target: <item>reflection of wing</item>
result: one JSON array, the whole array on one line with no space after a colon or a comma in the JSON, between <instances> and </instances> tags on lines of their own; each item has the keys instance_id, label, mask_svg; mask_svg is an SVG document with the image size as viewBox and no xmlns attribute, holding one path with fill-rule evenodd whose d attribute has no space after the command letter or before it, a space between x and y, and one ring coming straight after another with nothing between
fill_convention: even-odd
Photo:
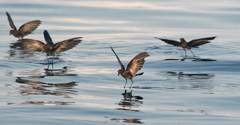
<instances>
[{"instance_id":1,"label":"reflection of wing","mask_svg":"<svg viewBox=\"0 0 240 125\"><path fill-rule=\"evenodd\" d=\"M46 48L44 43L38 40L30 39L20 39L22 40L18 40L18 42L14 43L13 47L15 48L17 47L21 47L19 48L32 51L45 52L46 50Z\"/></svg>"},{"instance_id":2,"label":"reflection of wing","mask_svg":"<svg viewBox=\"0 0 240 125\"><path fill-rule=\"evenodd\" d=\"M150 55L146 52L142 52L140 53L133 58L129 63L127 67L127 71L129 71L133 77L134 76L135 76L138 71L141 70L142 66L143 67L145 60L144 59Z\"/></svg>"},{"instance_id":3,"label":"reflection of wing","mask_svg":"<svg viewBox=\"0 0 240 125\"><path fill-rule=\"evenodd\" d=\"M155 37L157 39L164 41L165 43L170 44L176 46L180 46L180 42L173 40L166 39Z\"/></svg>"},{"instance_id":4,"label":"reflection of wing","mask_svg":"<svg viewBox=\"0 0 240 125\"><path fill-rule=\"evenodd\" d=\"M13 30L17 30L16 26L15 26L13 21L9 13L7 12L6 11L7 18L8 16L8 21L10 26Z\"/></svg>"},{"instance_id":5,"label":"reflection of wing","mask_svg":"<svg viewBox=\"0 0 240 125\"><path fill-rule=\"evenodd\" d=\"M125 68L117 54L115 52L113 48L111 47L110 47L112 51L115 55L120 65L122 70L125 70Z\"/></svg>"},{"instance_id":6,"label":"reflection of wing","mask_svg":"<svg viewBox=\"0 0 240 125\"><path fill-rule=\"evenodd\" d=\"M61 52L71 49L77 45L82 41L81 38L83 37L74 37L76 38L72 38L67 40L61 41L63 42L59 42L55 44L54 43L54 48L53 48L55 52Z\"/></svg>"},{"instance_id":7,"label":"reflection of wing","mask_svg":"<svg viewBox=\"0 0 240 125\"><path fill-rule=\"evenodd\" d=\"M188 46L193 47L197 47L204 44L209 43L210 43L210 40L212 40L216 38L216 36L212 37L209 37L197 39L191 40L188 44Z\"/></svg>"},{"instance_id":8,"label":"reflection of wing","mask_svg":"<svg viewBox=\"0 0 240 125\"><path fill-rule=\"evenodd\" d=\"M34 20L29 22L28 22L24 24L19 28L19 32L23 34L25 36L33 32L41 23L41 21L39 20Z\"/></svg>"},{"instance_id":9,"label":"reflection of wing","mask_svg":"<svg viewBox=\"0 0 240 125\"><path fill-rule=\"evenodd\" d=\"M54 45L54 44L51 37L50 36L50 35L47 30L44 30L43 35L44 33L44 38L48 45Z\"/></svg>"}]
</instances>

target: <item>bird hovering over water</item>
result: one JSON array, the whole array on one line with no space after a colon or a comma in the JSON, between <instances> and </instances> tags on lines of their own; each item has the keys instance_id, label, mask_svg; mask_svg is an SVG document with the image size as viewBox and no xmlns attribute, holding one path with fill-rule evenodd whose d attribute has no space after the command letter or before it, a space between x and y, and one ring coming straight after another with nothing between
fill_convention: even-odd
<instances>
[{"instance_id":1,"label":"bird hovering over water","mask_svg":"<svg viewBox=\"0 0 240 125\"><path fill-rule=\"evenodd\" d=\"M35 52L44 52L48 55L46 56L55 56L56 53L58 53L66 51L71 49L77 45L82 41L81 38L83 37L77 37L65 40L62 41L57 43L53 43L53 41L49 34L47 30L43 30L45 31L43 32L46 43L46 44L43 42L38 40L30 39L21 39L17 42L12 45L13 48L20 48L24 50L27 50ZM52 66L53 68L53 63Z\"/></svg>"},{"instance_id":2,"label":"bird hovering over water","mask_svg":"<svg viewBox=\"0 0 240 125\"><path fill-rule=\"evenodd\" d=\"M19 28L18 30L14 23L9 13L7 11L6 13L10 27L12 28L9 32L9 34L14 36L15 37L19 39L23 39L23 37L28 35L32 33L41 23L41 21L39 20L33 20L26 23L25 23L19 27Z\"/></svg>"},{"instance_id":3,"label":"bird hovering over water","mask_svg":"<svg viewBox=\"0 0 240 125\"><path fill-rule=\"evenodd\" d=\"M132 88L133 83L133 79L134 77L139 75L143 75L143 72L138 74L136 73L143 67L145 60L146 57L151 56L146 52L142 52L138 54L128 63L127 67L126 69L118 56L112 47L110 47L112 51L116 57L121 67L122 68L118 70L118 75L120 75L125 79L125 83L124 88L126 88L127 80L130 79L132 83L130 87L128 88Z\"/></svg>"},{"instance_id":4,"label":"bird hovering over water","mask_svg":"<svg viewBox=\"0 0 240 125\"><path fill-rule=\"evenodd\" d=\"M195 58L195 55L191 49L193 48L197 48L197 47L202 45L205 44L210 43L210 40L213 40L217 37L215 36L212 37L208 37L204 38L194 39L188 42L183 38L180 38L180 41L166 39L155 37L157 39L164 41L165 43L173 45L179 47L183 48L183 49L185 52L185 57L187 56L186 53L187 55L187 50L191 50L190 51Z\"/></svg>"},{"instance_id":5,"label":"bird hovering over water","mask_svg":"<svg viewBox=\"0 0 240 125\"><path fill-rule=\"evenodd\" d=\"M46 44L43 42L39 40L29 39L21 39L16 43L14 43L12 47L15 48L19 47L19 48L28 50L33 51L39 52L43 52L47 53L47 56L54 56L56 52L57 53L63 52L71 49L77 45L82 41L81 38L83 37L77 37L65 40L62 41L57 43L53 43L53 41L50 35L47 30L44 30L43 35L44 33L44 38L46 42Z\"/></svg>"}]
</instances>

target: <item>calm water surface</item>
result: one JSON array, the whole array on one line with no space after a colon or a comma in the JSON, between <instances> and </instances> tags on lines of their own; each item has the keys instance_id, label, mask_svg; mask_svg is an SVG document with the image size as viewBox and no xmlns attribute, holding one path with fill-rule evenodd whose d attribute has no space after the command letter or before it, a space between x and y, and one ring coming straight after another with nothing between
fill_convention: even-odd
<instances>
[{"instance_id":1,"label":"calm water surface","mask_svg":"<svg viewBox=\"0 0 240 125\"><path fill-rule=\"evenodd\" d=\"M68 124L75 125L93 125L136 124L157 125L161 124L168 125L236 125L240 123L240 55L240 34L240 0L203 0L199 1L185 0L163 0L159 1L153 0L123 0L119 1L109 0L93 0L89 1L81 0L23 0L19 1L13 0L0 0L0 28L0 79L0 120L2 125L30 125L34 124L45 125L64 125ZM68 67L68 71L57 76L47 76L44 70L45 54L39 53L30 54L17 50L10 49L9 44L17 40L8 34L10 28L4 11L10 12L17 27L29 20L38 19L43 21L42 25L28 38L43 40L42 31L47 28L55 41L60 41L71 37L82 36L84 41L74 49L61 54L54 68ZM125 64L140 51L148 51L151 56L147 59L143 70L145 74L135 79L133 94L139 99L127 100L122 97L124 80L117 76L118 64L109 47L113 46ZM196 54L203 58L208 58L218 60L206 62L186 60L187 61L166 60L164 59L179 58L184 54L181 50L154 39L155 36L174 39L184 37L189 40L214 35L219 36L213 42L193 50ZM178 72L198 74L206 74L201 76L177 76ZM35 76L46 76L39 79Z\"/></svg>"}]
</instances>

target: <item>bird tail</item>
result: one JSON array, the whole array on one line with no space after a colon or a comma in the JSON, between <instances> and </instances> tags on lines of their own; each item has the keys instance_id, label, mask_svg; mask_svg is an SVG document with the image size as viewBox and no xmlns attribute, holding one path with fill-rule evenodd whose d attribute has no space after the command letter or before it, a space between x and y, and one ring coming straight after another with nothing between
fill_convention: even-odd
<instances>
[{"instance_id":1,"label":"bird tail","mask_svg":"<svg viewBox=\"0 0 240 125\"><path fill-rule=\"evenodd\" d=\"M139 76L144 74L144 72L136 74L136 76Z\"/></svg>"}]
</instances>

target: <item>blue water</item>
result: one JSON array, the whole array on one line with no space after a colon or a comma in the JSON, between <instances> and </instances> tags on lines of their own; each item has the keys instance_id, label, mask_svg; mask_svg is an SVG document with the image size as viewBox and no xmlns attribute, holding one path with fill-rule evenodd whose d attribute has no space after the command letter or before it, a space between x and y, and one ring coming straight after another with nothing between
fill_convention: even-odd
<instances>
[{"instance_id":1,"label":"blue water","mask_svg":"<svg viewBox=\"0 0 240 125\"><path fill-rule=\"evenodd\" d=\"M45 125L64 125L68 124L75 125L137 124L156 125L163 124L168 125L210 125L214 124L223 125L236 125L240 123L240 77L240 44L239 39L240 23L240 1L236 0L221 1L217 0L203 0L199 1L181 0L164 0L160 1L152 0L123 0L119 1L109 0L100 1L96 0L87 1L81 0L24 0L20 1L10 0L0 0L0 28L0 79L0 120L2 125L30 125L34 124ZM17 40L14 36L9 36L9 27L5 11L10 13L17 27L30 20L39 19L43 21L42 25L32 34L27 37L44 41L42 31L47 29L55 42L78 36L84 37L82 43L73 49L61 54L60 58L54 66L56 68L68 67L67 72L58 76L47 76L44 70L47 66L43 64L46 58L44 53L35 53L31 54L16 50L10 49L9 45ZM145 75L135 78L132 95L144 98L130 101L125 101L122 95L124 82L123 78L117 76L118 64L109 47L113 46L125 65L138 53L144 51L148 52L151 56L147 58L143 70ZM185 54L181 49L168 45L154 38L154 36L178 40L181 36L188 40L216 35L218 37L210 43L192 50L201 58L214 59L218 61L164 60L168 59L179 59ZM179 71L185 74L205 74L205 76L192 76L186 75L178 76ZM72 85L54 86L54 84L76 82ZM17 76L31 82L25 83L19 82ZM46 76L43 78L36 78L36 76Z\"/></svg>"}]
</instances>

